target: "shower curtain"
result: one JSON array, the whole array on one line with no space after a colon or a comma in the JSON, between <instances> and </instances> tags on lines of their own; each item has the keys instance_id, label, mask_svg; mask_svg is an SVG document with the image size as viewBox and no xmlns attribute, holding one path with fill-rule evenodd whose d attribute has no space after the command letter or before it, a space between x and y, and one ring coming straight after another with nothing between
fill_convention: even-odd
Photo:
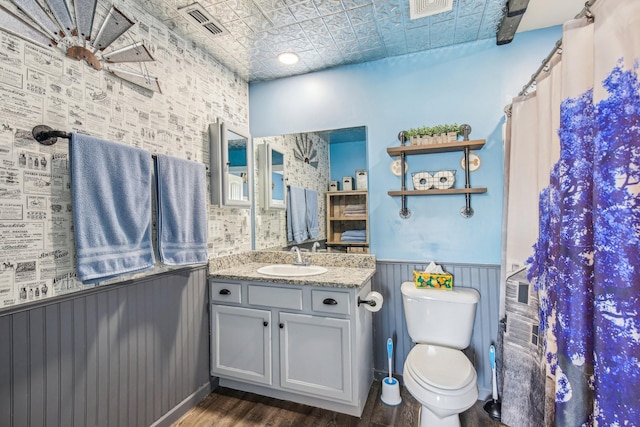
<instances>
[{"instance_id":1,"label":"shower curtain","mask_svg":"<svg viewBox=\"0 0 640 427\"><path fill-rule=\"evenodd\" d=\"M579 19L566 23L563 29L561 103L557 133L560 139L560 159L553 165L548 186L541 191L539 206L539 234L528 262L528 279L534 283L539 301L539 334L543 343L542 367L546 376L546 393L554 402L552 410L525 414L539 419L531 421L534 425L582 426L601 425L640 425L640 82L638 75L640 64L640 0L599 0L590 8L595 20ZM543 398L537 394L517 398L508 390L509 364L505 359L503 410L503 422L514 427L521 425L516 408L527 408L531 400ZM508 198L516 190L511 183ZM512 134L512 149L518 142Z\"/></svg>"}]
</instances>

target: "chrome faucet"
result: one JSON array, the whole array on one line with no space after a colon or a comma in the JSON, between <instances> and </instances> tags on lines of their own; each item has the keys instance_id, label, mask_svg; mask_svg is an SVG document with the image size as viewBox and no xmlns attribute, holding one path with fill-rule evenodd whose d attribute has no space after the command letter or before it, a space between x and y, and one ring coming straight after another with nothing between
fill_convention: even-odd
<instances>
[{"instance_id":1,"label":"chrome faucet","mask_svg":"<svg viewBox=\"0 0 640 427\"><path fill-rule=\"evenodd\" d=\"M310 250L314 253L318 251L316 250L320 248L320 243L316 241L316 242L313 243L312 250Z\"/></svg>"},{"instance_id":2,"label":"chrome faucet","mask_svg":"<svg viewBox=\"0 0 640 427\"><path fill-rule=\"evenodd\" d=\"M298 247L297 246L293 246L289 251L294 253L294 258L293 265L302 265L304 266L309 265L308 261L303 261L301 253Z\"/></svg>"}]
</instances>

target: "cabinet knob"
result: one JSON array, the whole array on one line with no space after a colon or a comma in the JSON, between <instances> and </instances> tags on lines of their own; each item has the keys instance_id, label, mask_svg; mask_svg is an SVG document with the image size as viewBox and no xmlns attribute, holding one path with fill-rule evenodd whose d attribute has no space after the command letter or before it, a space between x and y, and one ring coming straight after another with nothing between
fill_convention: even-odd
<instances>
[{"instance_id":1,"label":"cabinet knob","mask_svg":"<svg viewBox=\"0 0 640 427\"><path fill-rule=\"evenodd\" d=\"M327 298L323 300L323 304L328 305L337 305L338 303L335 299L331 298Z\"/></svg>"},{"instance_id":2,"label":"cabinet knob","mask_svg":"<svg viewBox=\"0 0 640 427\"><path fill-rule=\"evenodd\" d=\"M220 295L230 295L231 293L231 291L227 289L221 289L219 292Z\"/></svg>"},{"instance_id":3,"label":"cabinet knob","mask_svg":"<svg viewBox=\"0 0 640 427\"><path fill-rule=\"evenodd\" d=\"M284 323L280 323L279 326L280 329L283 329L284 327Z\"/></svg>"},{"instance_id":4,"label":"cabinet knob","mask_svg":"<svg viewBox=\"0 0 640 427\"><path fill-rule=\"evenodd\" d=\"M269 322L267 321L263 321L263 324L266 328L268 326Z\"/></svg>"}]
</instances>

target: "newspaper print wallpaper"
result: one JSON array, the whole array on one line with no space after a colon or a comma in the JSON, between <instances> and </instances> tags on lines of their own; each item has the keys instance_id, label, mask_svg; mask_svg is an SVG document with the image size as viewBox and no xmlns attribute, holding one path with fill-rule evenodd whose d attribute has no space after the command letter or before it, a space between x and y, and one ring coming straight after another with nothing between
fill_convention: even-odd
<instances>
[{"instance_id":1,"label":"newspaper print wallpaper","mask_svg":"<svg viewBox=\"0 0 640 427\"><path fill-rule=\"evenodd\" d=\"M84 63L66 57L61 50L41 47L0 31L0 309L85 289L84 285L76 279L68 166L68 140L61 139L53 146L39 145L31 135L32 126L44 124L63 131L76 131L132 145L153 152L208 163L209 155L207 125L219 117L239 128L248 128L248 84L216 61L197 46L189 44L130 2L99 3L98 9L105 10L113 4L137 22L121 40L113 45L114 50L130 43L131 39L143 41L156 60L145 64L150 74L159 78L162 94L152 93L118 79L104 71L96 71ZM209 208L208 250L211 257L251 250L250 209ZM136 275L123 276L100 285L165 271L167 267L157 264L153 270Z\"/></svg>"},{"instance_id":2,"label":"newspaper print wallpaper","mask_svg":"<svg viewBox=\"0 0 640 427\"><path fill-rule=\"evenodd\" d=\"M261 199L258 182L260 161L258 153L260 144L269 143L272 148L283 153L285 161L285 185L290 185L317 190L319 210L318 214L319 232L318 239L326 239L326 192L328 188L330 178L329 147L328 142L316 133L306 133L275 136L254 139L254 158L258 159L254 163L255 190L254 195L256 203L255 216L255 249L262 249L287 246L286 218L284 210L265 210ZM313 148L317 150L319 164L315 167L294 157L294 149L296 145L296 138L308 138L313 144Z\"/></svg>"}]
</instances>

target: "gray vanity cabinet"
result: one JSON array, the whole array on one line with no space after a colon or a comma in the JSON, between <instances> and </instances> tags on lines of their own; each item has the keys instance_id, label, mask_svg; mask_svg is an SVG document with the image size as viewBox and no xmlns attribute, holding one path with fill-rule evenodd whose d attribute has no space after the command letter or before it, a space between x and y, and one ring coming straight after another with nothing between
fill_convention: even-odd
<instances>
[{"instance_id":1,"label":"gray vanity cabinet","mask_svg":"<svg viewBox=\"0 0 640 427\"><path fill-rule=\"evenodd\" d=\"M272 352L271 328L269 326L271 322L271 311L212 304L211 311L211 339L216 341L212 343L211 366L211 374L228 375L240 379L268 385L272 384L271 356Z\"/></svg>"},{"instance_id":2,"label":"gray vanity cabinet","mask_svg":"<svg viewBox=\"0 0 640 427\"><path fill-rule=\"evenodd\" d=\"M351 367L351 353L350 344L351 340L350 323L348 319L338 319L329 317L288 313L280 313L280 325L282 325L280 336L280 385L284 388L351 402L352 394Z\"/></svg>"},{"instance_id":3,"label":"gray vanity cabinet","mask_svg":"<svg viewBox=\"0 0 640 427\"><path fill-rule=\"evenodd\" d=\"M357 416L361 415L373 377L371 313L357 305L358 296L364 299L371 287L370 282L359 288L342 288L276 283L235 282L212 278L210 282L211 316L211 375L218 377L222 386L310 405Z\"/></svg>"}]
</instances>

